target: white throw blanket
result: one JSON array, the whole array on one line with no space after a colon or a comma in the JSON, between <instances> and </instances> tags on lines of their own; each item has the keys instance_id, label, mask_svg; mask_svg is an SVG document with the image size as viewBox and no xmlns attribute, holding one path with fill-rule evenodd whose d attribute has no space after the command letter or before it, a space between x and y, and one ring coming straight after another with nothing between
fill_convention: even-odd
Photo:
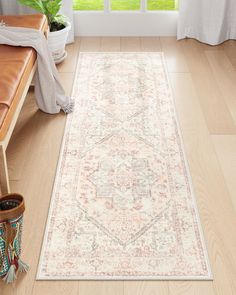
<instances>
[{"instance_id":1,"label":"white throw blanket","mask_svg":"<svg viewBox=\"0 0 236 295\"><path fill-rule=\"evenodd\" d=\"M54 114L60 112L62 109L65 113L69 113L73 111L73 103L70 98L66 96L64 91L60 83L57 70L48 47L47 41L43 33L43 32L34 29L18 27L13 27L2 25L0 25L0 44L15 46L27 47L31 47L35 49L37 53L37 64L38 62L35 78L35 94L37 103L39 108L43 111L47 113Z\"/></svg>"}]
</instances>

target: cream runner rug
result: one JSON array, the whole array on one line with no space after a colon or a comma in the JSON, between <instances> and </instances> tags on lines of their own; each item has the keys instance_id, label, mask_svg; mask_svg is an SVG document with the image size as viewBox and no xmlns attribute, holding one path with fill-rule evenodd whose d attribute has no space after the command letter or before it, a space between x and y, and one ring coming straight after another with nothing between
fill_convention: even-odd
<instances>
[{"instance_id":1,"label":"cream runner rug","mask_svg":"<svg viewBox=\"0 0 236 295\"><path fill-rule=\"evenodd\" d=\"M83 279L116 280L148 279L152 280L165 279L211 279L211 274L188 169L170 88L167 77L162 53L81 53L73 90L73 97L75 101L75 110L68 117L60 159L58 167L37 277L39 279L59 279L64 280Z\"/></svg>"}]
</instances>

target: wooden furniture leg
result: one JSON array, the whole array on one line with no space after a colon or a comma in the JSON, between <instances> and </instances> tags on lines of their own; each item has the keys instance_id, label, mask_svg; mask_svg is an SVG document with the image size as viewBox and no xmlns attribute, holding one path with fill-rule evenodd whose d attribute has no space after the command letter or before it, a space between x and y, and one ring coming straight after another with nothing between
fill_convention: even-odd
<instances>
[{"instance_id":1,"label":"wooden furniture leg","mask_svg":"<svg viewBox=\"0 0 236 295\"><path fill-rule=\"evenodd\" d=\"M6 151L4 147L5 146L1 144L0 147L0 183L2 195L9 193L10 193L10 189L8 173L7 162L6 155Z\"/></svg>"}]
</instances>

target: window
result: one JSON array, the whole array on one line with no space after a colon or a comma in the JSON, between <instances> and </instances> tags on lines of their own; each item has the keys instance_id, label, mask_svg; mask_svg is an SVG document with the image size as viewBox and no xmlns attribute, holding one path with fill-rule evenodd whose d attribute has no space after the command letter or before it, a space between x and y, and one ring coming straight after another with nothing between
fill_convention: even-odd
<instances>
[{"instance_id":1,"label":"window","mask_svg":"<svg viewBox=\"0 0 236 295\"><path fill-rule=\"evenodd\" d=\"M73 0L74 6L75 31L77 35L82 36L176 36L178 13L178 0Z\"/></svg>"},{"instance_id":2,"label":"window","mask_svg":"<svg viewBox=\"0 0 236 295\"><path fill-rule=\"evenodd\" d=\"M137 11L141 10L141 1L145 6L147 10L155 11L156 10L175 10L178 8L178 4L177 0L125 0L109 0L108 5L109 3L110 10L119 11L125 10L132 11ZM104 0L73 0L74 6L74 10L96 10L94 11L104 10Z\"/></svg>"},{"instance_id":3,"label":"window","mask_svg":"<svg viewBox=\"0 0 236 295\"><path fill-rule=\"evenodd\" d=\"M150 10L176 10L178 8L177 1L175 0L147 0L147 9Z\"/></svg>"}]
</instances>

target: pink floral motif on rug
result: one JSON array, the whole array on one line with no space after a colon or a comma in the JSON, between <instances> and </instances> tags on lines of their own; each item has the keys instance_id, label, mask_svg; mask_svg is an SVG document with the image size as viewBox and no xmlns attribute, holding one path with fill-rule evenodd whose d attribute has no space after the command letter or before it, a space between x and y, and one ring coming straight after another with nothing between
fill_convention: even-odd
<instances>
[{"instance_id":1,"label":"pink floral motif on rug","mask_svg":"<svg viewBox=\"0 0 236 295\"><path fill-rule=\"evenodd\" d=\"M162 53L81 53L73 90L73 97L75 101L75 111L68 116L64 139L53 192L38 272L38 279L125 279L148 279L152 280L165 279L211 279L211 273L187 165L170 88L167 77Z\"/></svg>"}]
</instances>

